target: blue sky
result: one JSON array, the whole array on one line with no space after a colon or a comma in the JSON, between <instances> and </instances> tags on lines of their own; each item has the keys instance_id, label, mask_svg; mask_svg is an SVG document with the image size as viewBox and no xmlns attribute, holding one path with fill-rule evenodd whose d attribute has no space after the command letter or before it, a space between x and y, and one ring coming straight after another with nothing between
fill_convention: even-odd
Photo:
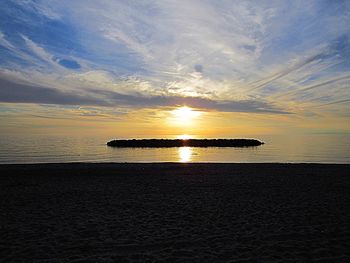
<instances>
[{"instance_id":1,"label":"blue sky","mask_svg":"<svg viewBox=\"0 0 350 263\"><path fill-rule=\"evenodd\" d=\"M160 1L54 0L3 0L0 7L0 103L13 103L14 108L18 103L49 104L67 106L84 106L138 109L172 107L185 104L199 109L227 112L243 112L265 114L296 114L302 116L312 116L326 113L349 117L350 89L350 1L218 1L214 0L196 1Z\"/></svg>"}]
</instances>

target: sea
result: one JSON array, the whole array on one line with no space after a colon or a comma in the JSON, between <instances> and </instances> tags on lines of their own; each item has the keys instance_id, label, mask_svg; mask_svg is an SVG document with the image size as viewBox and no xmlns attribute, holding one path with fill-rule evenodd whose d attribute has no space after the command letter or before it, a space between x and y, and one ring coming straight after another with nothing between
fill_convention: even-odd
<instances>
[{"instance_id":1,"label":"sea","mask_svg":"<svg viewBox=\"0 0 350 263\"><path fill-rule=\"evenodd\" d=\"M168 148L113 148L106 145L107 142L116 138L106 137L86 136L82 137L56 136L41 135L35 136L2 136L0 139L0 164L34 163L59 163L82 162L115 162L119 163L130 162L210 162L233 163L313 163L350 163L350 135L346 134L313 134L309 135L293 135L289 136L275 135L253 137L266 143L258 147L240 148L196 148L190 147Z\"/></svg>"}]
</instances>

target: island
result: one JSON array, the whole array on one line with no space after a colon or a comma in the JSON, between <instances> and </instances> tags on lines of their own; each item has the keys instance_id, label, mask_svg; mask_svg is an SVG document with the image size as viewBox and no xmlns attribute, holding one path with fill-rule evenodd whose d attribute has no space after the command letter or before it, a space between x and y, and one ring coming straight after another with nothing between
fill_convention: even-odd
<instances>
[{"instance_id":1,"label":"island","mask_svg":"<svg viewBox=\"0 0 350 263\"><path fill-rule=\"evenodd\" d=\"M121 138L120 140L113 140L108 142L107 146L113 147L126 148L156 148L179 147L257 147L265 143L255 139L130 139L126 140Z\"/></svg>"}]
</instances>

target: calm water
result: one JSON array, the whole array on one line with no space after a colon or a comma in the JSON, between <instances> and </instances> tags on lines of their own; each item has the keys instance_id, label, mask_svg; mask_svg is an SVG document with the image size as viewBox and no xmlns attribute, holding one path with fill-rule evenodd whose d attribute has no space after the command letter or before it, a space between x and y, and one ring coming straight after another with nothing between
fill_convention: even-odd
<instances>
[{"instance_id":1,"label":"calm water","mask_svg":"<svg viewBox=\"0 0 350 263\"><path fill-rule=\"evenodd\" d=\"M288 137L276 136L272 137L266 136L256 138L262 140L267 144L258 147L250 148L193 148L189 147L173 148L149 149L132 148L120 149L107 147L105 143L111 138L76 138L40 136L34 137L2 137L0 140L0 163L35 163L58 162L307 162L330 163L350 163L350 135L312 135L308 136L298 136Z\"/></svg>"}]
</instances>

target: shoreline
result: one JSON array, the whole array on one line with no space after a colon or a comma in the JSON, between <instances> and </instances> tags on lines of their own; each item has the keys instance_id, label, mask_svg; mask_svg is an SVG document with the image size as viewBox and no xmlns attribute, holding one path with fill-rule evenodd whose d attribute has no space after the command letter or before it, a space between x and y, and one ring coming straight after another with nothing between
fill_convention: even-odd
<instances>
[{"instance_id":1,"label":"shoreline","mask_svg":"<svg viewBox=\"0 0 350 263\"><path fill-rule=\"evenodd\" d=\"M334 162L218 162L216 161L196 162L189 161L183 162L178 161L152 162L147 161L143 162L116 162L110 161L112 162L86 161L73 161L71 162L34 162L12 163L0 163L0 167L11 166L24 166L29 165L27 166L46 165L50 166L53 165L59 165L63 166L70 165L84 165L101 166L102 169L106 164L107 166L114 165L116 166L121 165L163 165L161 164L168 165L276 165L280 166L287 165L317 165L315 166L322 165L331 165L350 166L350 163Z\"/></svg>"},{"instance_id":2,"label":"shoreline","mask_svg":"<svg viewBox=\"0 0 350 263\"><path fill-rule=\"evenodd\" d=\"M0 249L4 251L2 259L7 262L159 262L330 262L348 262L350 258L350 225L350 164L212 163L52 163L48 164L0 164Z\"/></svg>"}]
</instances>

